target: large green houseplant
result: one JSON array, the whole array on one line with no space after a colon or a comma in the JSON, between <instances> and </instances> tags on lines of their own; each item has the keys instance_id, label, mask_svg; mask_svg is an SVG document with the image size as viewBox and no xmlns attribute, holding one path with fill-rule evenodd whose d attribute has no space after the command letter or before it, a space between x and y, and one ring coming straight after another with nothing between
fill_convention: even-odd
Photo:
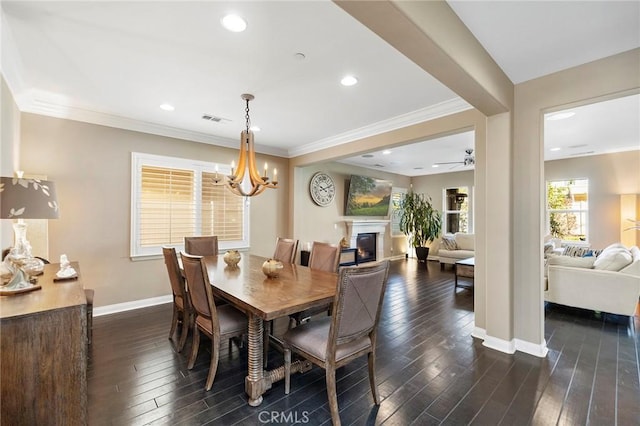
<instances>
[{"instance_id":1,"label":"large green houseplant","mask_svg":"<svg viewBox=\"0 0 640 426\"><path fill-rule=\"evenodd\" d=\"M425 262L428 256L429 248L425 246L436 239L440 234L442 223L442 217L440 212L433 207L431 198L414 192L411 188L404 196L399 205L399 228L408 238L409 242L415 249L418 260Z\"/></svg>"}]
</instances>

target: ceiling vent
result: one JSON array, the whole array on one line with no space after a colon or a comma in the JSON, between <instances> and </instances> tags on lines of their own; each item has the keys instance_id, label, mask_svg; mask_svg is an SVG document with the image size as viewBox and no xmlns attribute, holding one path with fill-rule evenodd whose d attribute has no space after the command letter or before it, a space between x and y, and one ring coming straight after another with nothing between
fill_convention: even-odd
<instances>
[{"instance_id":1,"label":"ceiling vent","mask_svg":"<svg viewBox=\"0 0 640 426\"><path fill-rule=\"evenodd\" d=\"M209 114L203 114L202 117L203 120L212 121L217 123L224 122L229 122L232 120Z\"/></svg>"}]
</instances>

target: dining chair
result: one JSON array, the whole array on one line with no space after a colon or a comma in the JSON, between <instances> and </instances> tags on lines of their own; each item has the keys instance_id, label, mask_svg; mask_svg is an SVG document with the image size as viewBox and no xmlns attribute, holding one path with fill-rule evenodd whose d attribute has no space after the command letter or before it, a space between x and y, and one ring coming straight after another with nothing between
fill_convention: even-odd
<instances>
[{"instance_id":1,"label":"dining chair","mask_svg":"<svg viewBox=\"0 0 640 426\"><path fill-rule=\"evenodd\" d=\"M381 405L375 377L375 353L377 329L388 276L389 261L387 260L368 266L342 267L339 273L333 311L331 316L308 322L289 330L282 336L285 365L285 395L290 392L291 353L292 351L325 370L328 399L333 425L340 425L335 374L336 369L366 354L368 358L369 381L375 404Z\"/></svg>"},{"instance_id":2,"label":"dining chair","mask_svg":"<svg viewBox=\"0 0 640 426\"><path fill-rule=\"evenodd\" d=\"M195 317L193 324L193 345L187 368L192 370L197 357L200 340L200 331L211 339L211 358L208 376L205 387L207 391L211 389L216 374L219 356L220 341L224 339L229 340L234 337L240 337L248 332L248 323L246 315L228 304L216 306L213 299L213 293L206 267L202 257L181 253L183 267Z\"/></svg>"},{"instance_id":3,"label":"dining chair","mask_svg":"<svg viewBox=\"0 0 640 426\"><path fill-rule=\"evenodd\" d=\"M284 263L295 263L295 259L297 254L298 240L279 237L277 237L275 250L272 258L280 261Z\"/></svg>"},{"instance_id":4,"label":"dining chair","mask_svg":"<svg viewBox=\"0 0 640 426\"><path fill-rule=\"evenodd\" d=\"M339 263L341 246L320 242L313 242L309 259L309 268L331 272L336 272ZM330 312L331 304L321 306L307 309L301 312L290 315L289 328L300 324L315 315L324 312Z\"/></svg>"},{"instance_id":5,"label":"dining chair","mask_svg":"<svg viewBox=\"0 0 640 426\"><path fill-rule=\"evenodd\" d=\"M332 272L336 272L339 262L341 246L337 245L315 241L312 246L309 259L309 268Z\"/></svg>"},{"instance_id":6,"label":"dining chair","mask_svg":"<svg viewBox=\"0 0 640 426\"><path fill-rule=\"evenodd\" d=\"M218 243L218 236L196 236L194 237L184 237L184 244L186 253L191 255L206 256L215 256L219 254Z\"/></svg>"},{"instance_id":7,"label":"dining chair","mask_svg":"<svg viewBox=\"0 0 640 426\"><path fill-rule=\"evenodd\" d=\"M191 306L190 300L182 273L181 273L175 248L166 246L162 248L164 260L169 277L173 296L173 313L169 339L172 339L179 323L181 324L181 331L178 343L178 352L181 352L185 344L191 322L193 319L193 310Z\"/></svg>"},{"instance_id":8,"label":"dining chair","mask_svg":"<svg viewBox=\"0 0 640 426\"><path fill-rule=\"evenodd\" d=\"M298 240L280 237L277 237L276 242L276 246L272 258L281 262L293 264L297 254ZM265 322L263 342L263 360L265 369L268 363L268 353L270 341L270 336L273 332L273 320Z\"/></svg>"}]
</instances>

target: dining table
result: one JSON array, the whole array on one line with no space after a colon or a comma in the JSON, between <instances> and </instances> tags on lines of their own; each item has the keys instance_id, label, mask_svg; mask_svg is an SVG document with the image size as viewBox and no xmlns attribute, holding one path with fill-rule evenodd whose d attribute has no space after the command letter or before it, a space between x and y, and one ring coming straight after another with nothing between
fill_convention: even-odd
<instances>
[{"instance_id":1,"label":"dining table","mask_svg":"<svg viewBox=\"0 0 640 426\"><path fill-rule=\"evenodd\" d=\"M268 371L263 367L264 333L264 322L287 316L317 306L327 305L333 301L337 287L337 274L294 264L284 263L277 277L270 278L263 272L262 265L268 258L243 252L240 262L235 266L227 265L224 260L224 254L203 257L214 295L221 297L248 316L247 348L248 352L248 371L245 380L245 388L250 406L259 406L262 402L264 393L271 388L273 383L284 379L284 365ZM304 372L312 367L305 361L295 361L291 367L291 372Z\"/></svg>"}]
</instances>

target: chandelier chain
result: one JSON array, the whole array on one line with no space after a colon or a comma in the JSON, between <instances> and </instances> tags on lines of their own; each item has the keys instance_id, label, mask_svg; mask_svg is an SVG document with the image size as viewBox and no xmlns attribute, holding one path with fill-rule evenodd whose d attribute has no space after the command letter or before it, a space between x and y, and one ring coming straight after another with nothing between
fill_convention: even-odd
<instances>
[{"instance_id":1,"label":"chandelier chain","mask_svg":"<svg viewBox=\"0 0 640 426\"><path fill-rule=\"evenodd\" d=\"M249 106L249 99L246 99L246 106L245 110L246 114L245 113L246 126L246 130L248 133L250 129L250 125Z\"/></svg>"}]
</instances>

